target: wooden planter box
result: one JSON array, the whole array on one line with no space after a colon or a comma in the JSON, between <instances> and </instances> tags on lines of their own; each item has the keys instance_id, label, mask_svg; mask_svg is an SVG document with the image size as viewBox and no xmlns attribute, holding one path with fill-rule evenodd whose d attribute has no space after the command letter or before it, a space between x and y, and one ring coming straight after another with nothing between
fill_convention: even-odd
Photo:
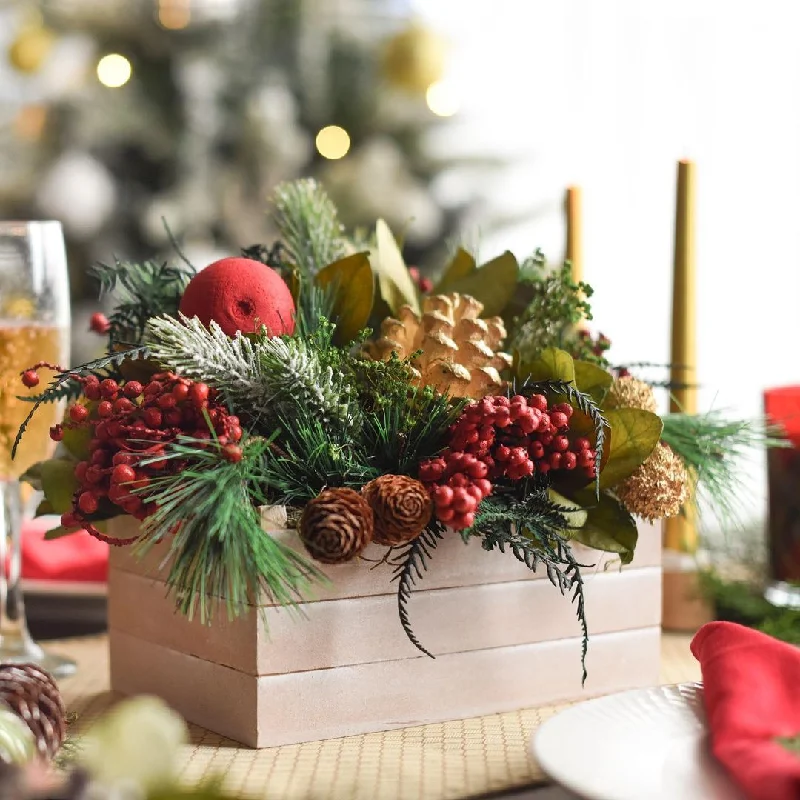
<instances>
[{"instance_id":1,"label":"wooden planter box","mask_svg":"<svg viewBox=\"0 0 800 800\"><path fill-rule=\"evenodd\" d=\"M659 676L661 595L661 528L642 523L635 561L621 571L616 557L576 547L581 563L598 565L584 571L590 638L587 683L581 687L580 631L573 604L548 582L543 573L532 573L508 553L485 552L476 540L466 547L457 534L442 542L408 606L416 634L437 658L424 657L407 639L398 620L396 589L389 566L357 562L326 569L334 584L304 606L305 619L276 606L267 608L267 632L261 614L250 613L231 622L225 617L205 626L176 614L159 569L165 550L155 549L139 562L124 548L112 548L109 582L109 617L112 689L124 694L157 694L191 722L253 747L268 747L477 716L656 684ZM126 525L131 536L134 520L127 518L115 522L117 536ZM277 534L301 547L293 531ZM383 547L364 555L381 558Z\"/></svg>"}]
</instances>

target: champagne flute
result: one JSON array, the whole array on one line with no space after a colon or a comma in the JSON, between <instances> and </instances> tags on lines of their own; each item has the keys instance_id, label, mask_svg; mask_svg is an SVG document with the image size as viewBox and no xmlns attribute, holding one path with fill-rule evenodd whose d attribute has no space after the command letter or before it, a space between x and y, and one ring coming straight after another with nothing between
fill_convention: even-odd
<instances>
[{"instance_id":1,"label":"champagne flute","mask_svg":"<svg viewBox=\"0 0 800 800\"><path fill-rule=\"evenodd\" d=\"M43 404L30 423L14 459L10 456L18 428L31 408L30 402L17 398L35 394L42 389L26 389L20 379L20 373L35 362L64 363L69 354L69 289L63 234L59 222L0 222L0 569L0 610L0 662L35 663L59 678L75 672L75 662L44 651L32 639L28 631L21 582L21 533L22 509L19 476L33 464L49 457L53 447L48 435L50 426L59 421L61 410L57 404Z\"/></svg>"}]
</instances>

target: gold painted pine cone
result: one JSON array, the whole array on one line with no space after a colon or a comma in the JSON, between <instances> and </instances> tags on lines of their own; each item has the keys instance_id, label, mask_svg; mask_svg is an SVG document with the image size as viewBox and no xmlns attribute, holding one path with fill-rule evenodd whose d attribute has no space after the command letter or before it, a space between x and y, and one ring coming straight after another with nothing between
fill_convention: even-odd
<instances>
[{"instance_id":1,"label":"gold painted pine cone","mask_svg":"<svg viewBox=\"0 0 800 800\"><path fill-rule=\"evenodd\" d=\"M423 351L413 362L415 383L420 386L432 386L438 391L456 397L480 398L500 392L506 386L499 373L511 365L511 356L500 351L507 334L501 317L480 319L484 305L470 295L453 294L428 296L422 300L422 316L417 315L408 305L399 310L397 319L387 318L381 323L379 339L368 347L368 354L377 360L388 360L394 352L403 359L418 351Z\"/></svg>"},{"instance_id":2,"label":"gold painted pine cone","mask_svg":"<svg viewBox=\"0 0 800 800\"><path fill-rule=\"evenodd\" d=\"M362 490L362 494L372 509L374 520L373 541L384 546L397 546L414 539L419 535L431 519L433 506L429 493L421 482L407 476L389 474L380 477L366 484Z\"/></svg>"},{"instance_id":3,"label":"gold painted pine cone","mask_svg":"<svg viewBox=\"0 0 800 800\"><path fill-rule=\"evenodd\" d=\"M624 376L614 380L605 398L604 407L611 409L616 408L631 408L645 410L657 414L657 402L653 388L647 383L632 376Z\"/></svg>"},{"instance_id":4,"label":"gold painted pine cone","mask_svg":"<svg viewBox=\"0 0 800 800\"><path fill-rule=\"evenodd\" d=\"M42 758L51 759L60 748L66 734L66 711L60 691L54 679L44 670L33 664L6 664L0 664L0 700L5 704L26 723L33 735L37 751Z\"/></svg>"},{"instance_id":5,"label":"gold painted pine cone","mask_svg":"<svg viewBox=\"0 0 800 800\"><path fill-rule=\"evenodd\" d=\"M351 560L361 553L373 538L373 513L368 503L357 491L347 488L332 488L322 492L305 506L299 525L300 538L312 558L324 564L338 564Z\"/></svg>"}]
</instances>

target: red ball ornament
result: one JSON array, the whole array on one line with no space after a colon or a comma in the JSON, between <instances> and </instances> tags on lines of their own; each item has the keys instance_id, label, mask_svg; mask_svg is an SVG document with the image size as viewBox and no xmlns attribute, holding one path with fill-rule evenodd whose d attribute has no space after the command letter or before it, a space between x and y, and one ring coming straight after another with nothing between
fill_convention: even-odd
<instances>
[{"instance_id":1,"label":"red ball ornament","mask_svg":"<svg viewBox=\"0 0 800 800\"><path fill-rule=\"evenodd\" d=\"M232 336L238 331L252 333L265 326L270 335L293 334L295 329L295 305L288 286L276 271L262 263L241 257L231 257L214 262L192 278L186 288L179 307L180 312L189 318L197 317L206 327L213 319L227 335Z\"/></svg>"}]
</instances>

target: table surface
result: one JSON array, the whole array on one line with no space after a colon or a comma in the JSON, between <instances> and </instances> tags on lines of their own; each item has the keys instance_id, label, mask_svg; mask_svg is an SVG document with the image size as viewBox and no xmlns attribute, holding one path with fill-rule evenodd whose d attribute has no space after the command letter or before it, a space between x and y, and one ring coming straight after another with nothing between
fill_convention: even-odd
<instances>
[{"instance_id":1,"label":"table surface","mask_svg":"<svg viewBox=\"0 0 800 800\"><path fill-rule=\"evenodd\" d=\"M545 777L528 752L530 737L537 727L568 704L377 733L254 751L196 726L189 726L190 742L184 749L178 767L180 780L189 784L222 775L225 789L239 796L288 800L400 800L473 798L490 795L538 799L565 797L556 790L529 791L524 788L543 784ZM109 691L108 648L105 635L49 642L48 649L76 658L79 668L76 675L60 683L69 711L76 715L72 733L76 735L120 698ZM700 680L699 667L689 651L690 636L666 634L662 637L662 684Z\"/></svg>"}]
</instances>

